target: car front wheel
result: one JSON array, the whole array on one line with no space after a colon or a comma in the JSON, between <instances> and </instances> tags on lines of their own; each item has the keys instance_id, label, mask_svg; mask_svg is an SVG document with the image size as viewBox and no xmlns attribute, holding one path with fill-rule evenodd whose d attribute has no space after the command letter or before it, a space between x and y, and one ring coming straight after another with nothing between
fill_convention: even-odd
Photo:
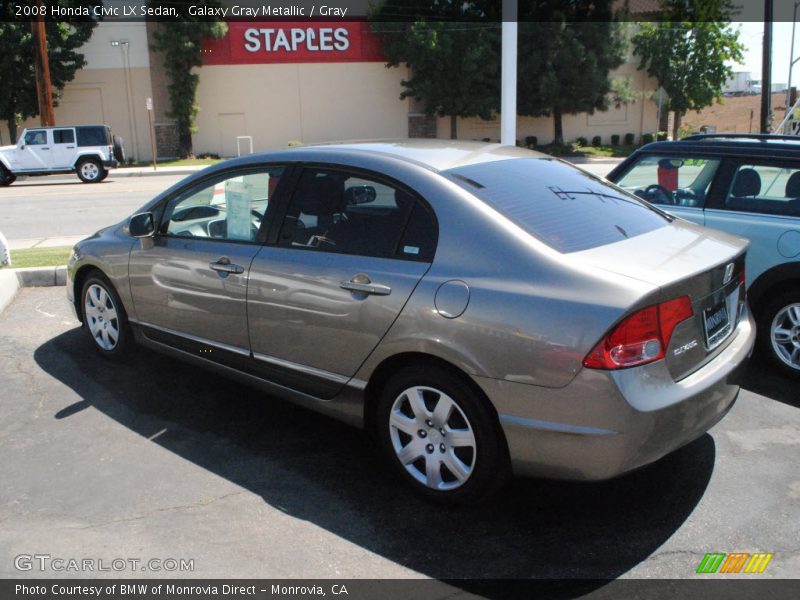
<instances>
[{"instance_id":1,"label":"car front wheel","mask_svg":"<svg viewBox=\"0 0 800 600\"><path fill-rule=\"evenodd\" d=\"M81 296L84 327L96 350L105 357L114 358L124 354L130 341L130 336L126 314L121 302L113 286L103 277L99 275L92 275L84 282Z\"/></svg>"},{"instance_id":2,"label":"car front wheel","mask_svg":"<svg viewBox=\"0 0 800 600\"><path fill-rule=\"evenodd\" d=\"M794 289L786 292L776 297L766 305L762 312L759 327L762 337L762 349L770 359L773 365L785 374L800 379L800 289Z\"/></svg>"},{"instance_id":3,"label":"car front wheel","mask_svg":"<svg viewBox=\"0 0 800 600\"><path fill-rule=\"evenodd\" d=\"M88 159L80 162L77 167L77 173L79 178L85 183L96 183L102 180L104 170L102 165L97 159Z\"/></svg>"},{"instance_id":4,"label":"car front wheel","mask_svg":"<svg viewBox=\"0 0 800 600\"><path fill-rule=\"evenodd\" d=\"M488 496L504 483L510 472L504 438L495 414L488 405L488 401L460 377L442 368L429 366L416 366L405 369L389 379L382 392L377 411L377 434L385 455L403 479L420 493L435 501L451 504L473 503Z\"/></svg>"},{"instance_id":5,"label":"car front wheel","mask_svg":"<svg viewBox=\"0 0 800 600\"><path fill-rule=\"evenodd\" d=\"M14 175L4 167L0 165L0 186L4 187L12 184L16 180L16 176Z\"/></svg>"}]
</instances>

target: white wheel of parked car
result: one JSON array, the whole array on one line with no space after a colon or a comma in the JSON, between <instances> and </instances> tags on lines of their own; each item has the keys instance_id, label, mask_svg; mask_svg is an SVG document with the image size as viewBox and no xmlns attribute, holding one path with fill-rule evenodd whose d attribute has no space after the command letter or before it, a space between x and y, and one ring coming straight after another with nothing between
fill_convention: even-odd
<instances>
[{"instance_id":1,"label":"white wheel of parked car","mask_svg":"<svg viewBox=\"0 0 800 600\"><path fill-rule=\"evenodd\" d=\"M95 183L102 180L104 171L102 164L96 159L87 159L80 162L77 167L77 172L80 179L85 183Z\"/></svg>"}]
</instances>

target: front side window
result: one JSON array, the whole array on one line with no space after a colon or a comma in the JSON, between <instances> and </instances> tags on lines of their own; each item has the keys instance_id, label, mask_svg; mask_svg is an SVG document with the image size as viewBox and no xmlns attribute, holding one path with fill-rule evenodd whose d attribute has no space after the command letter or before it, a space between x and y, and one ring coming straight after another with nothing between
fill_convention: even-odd
<instances>
[{"instance_id":1,"label":"front side window","mask_svg":"<svg viewBox=\"0 0 800 600\"><path fill-rule=\"evenodd\" d=\"M299 180L280 233L280 245L336 253L389 258L394 257L412 260L430 260L435 246L435 225L431 227L432 217L413 195L397 186L368 177L339 171L319 169L306 169ZM412 210L415 215L414 224L408 222ZM407 224L415 230L406 232Z\"/></svg>"},{"instance_id":2,"label":"front side window","mask_svg":"<svg viewBox=\"0 0 800 600\"><path fill-rule=\"evenodd\" d=\"M738 165L725 199L724 206L727 210L784 216L800 217L800 165L782 166L749 163Z\"/></svg>"},{"instance_id":3,"label":"front side window","mask_svg":"<svg viewBox=\"0 0 800 600\"><path fill-rule=\"evenodd\" d=\"M634 165L617 183L621 187L652 203L662 205L671 205L702 208L712 181L720 164L720 160L680 155L663 156L659 155L644 155Z\"/></svg>"},{"instance_id":4,"label":"front side window","mask_svg":"<svg viewBox=\"0 0 800 600\"><path fill-rule=\"evenodd\" d=\"M71 144L75 142L74 130L70 129L57 129L53 131L55 144Z\"/></svg>"},{"instance_id":5,"label":"front side window","mask_svg":"<svg viewBox=\"0 0 800 600\"><path fill-rule=\"evenodd\" d=\"M274 167L254 172L232 175L199 186L179 194L167 203L159 231L163 235L233 241L255 241L271 199L283 172L283 167Z\"/></svg>"},{"instance_id":6,"label":"front side window","mask_svg":"<svg viewBox=\"0 0 800 600\"><path fill-rule=\"evenodd\" d=\"M31 130L25 133L24 143L29 146L45 145L47 142L47 134L46 130Z\"/></svg>"}]
</instances>

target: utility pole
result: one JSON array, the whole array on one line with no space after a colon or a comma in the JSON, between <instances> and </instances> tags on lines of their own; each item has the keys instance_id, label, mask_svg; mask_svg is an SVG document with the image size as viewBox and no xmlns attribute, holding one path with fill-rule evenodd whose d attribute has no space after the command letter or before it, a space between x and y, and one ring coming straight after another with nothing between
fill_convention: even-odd
<instances>
[{"instance_id":1,"label":"utility pole","mask_svg":"<svg viewBox=\"0 0 800 600\"><path fill-rule=\"evenodd\" d=\"M764 0L764 28L763 41L762 64L762 86L760 128L760 133L769 133L771 105L771 61L773 6L773 0Z\"/></svg>"},{"instance_id":2,"label":"utility pole","mask_svg":"<svg viewBox=\"0 0 800 600\"><path fill-rule=\"evenodd\" d=\"M53 101L48 56L44 16L40 14L31 24L34 46L34 61L40 119L41 126L51 126L55 125ZM37 7L42 7L42 0L36 0Z\"/></svg>"}]
</instances>

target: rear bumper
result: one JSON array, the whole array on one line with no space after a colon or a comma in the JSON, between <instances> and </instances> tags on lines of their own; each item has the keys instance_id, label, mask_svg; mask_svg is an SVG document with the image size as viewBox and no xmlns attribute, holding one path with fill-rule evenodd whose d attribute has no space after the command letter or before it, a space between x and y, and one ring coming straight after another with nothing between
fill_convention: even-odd
<instances>
[{"instance_id":1,"label":"rear bumper","mask_svg":"<svg viewBox=\"0 0 800 600\"><path fill-rule=\"evenodd\" d=\"M111 158L113 159L103 161L103 166L106 168L116 168L119 166L119 162L115 159Z\"/></svg>"},{"instance_id":2,"label":"rear bumper","mask_svg":"<svg viewBox=\"0 0 800 600\"><path fill-rule=\"evenodd\" d=\"M514 471L518 474L573 480L599 480L611 478L653 462L699 437L717 423L731 408L739 393L738 374L752 352L755 339L755 325L749 313L739 323L728 346L716 357L697 371L677 382L673 381L663 361L640 367L613 372L584 369L564 388L552 389L486 378L475 378L495 405L508 445Z\"/></svg>"}]
</instances>

